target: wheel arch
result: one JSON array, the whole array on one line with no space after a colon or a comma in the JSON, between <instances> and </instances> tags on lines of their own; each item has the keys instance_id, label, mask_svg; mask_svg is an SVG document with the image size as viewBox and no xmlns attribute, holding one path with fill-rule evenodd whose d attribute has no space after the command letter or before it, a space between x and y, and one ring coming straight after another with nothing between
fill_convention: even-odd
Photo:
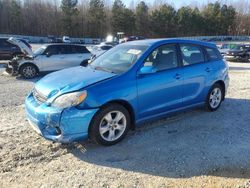
<instances>
[{"instance_id":1,"label":"wheel arch","mask_svg":"<svg viewBox=\"0 0 250 188\"><path fill-rule=\"evenodd\" d=\"M216 84L218 84L222 87L223 91L223 101L225 98L225 90L226 92L225 84L223 80L219 80L215 82L212 86L212 87Z\"/></svg>"},{"instance_id":2,"label":"wheel arch","mask_svg":"<svg viewBox=\"0 0 250 188\"><path fill-rule=\"evenodd\" d=\"M101 106L99 110L100 110L107 106L107 105L114 104L118 104L126 108L127 109L131 119L131 125L130 129L133 130L135 129L135 115L134 110L131 104L128 102L124 100L112 100L108 102L107 102ZM90 127L89 125L88 132L90 131ZM91 121L92 123L92 121L94 117L93 117Z\"/></svg>"},{"instance_id":3,"label":"wheel arch","mask_svg":"<svg viewBox=\"0 0 250 188\"><path fill-rule=\"evenodd\" d=\"M18 70L19 74L21 69L23 69L21 68L27 65L31 65L34 66L37 70L39 74L40 69L39 71L39 69L38 66L31 62L25 62L23 63L19 66Z\"/></svg>"}]
</instances>

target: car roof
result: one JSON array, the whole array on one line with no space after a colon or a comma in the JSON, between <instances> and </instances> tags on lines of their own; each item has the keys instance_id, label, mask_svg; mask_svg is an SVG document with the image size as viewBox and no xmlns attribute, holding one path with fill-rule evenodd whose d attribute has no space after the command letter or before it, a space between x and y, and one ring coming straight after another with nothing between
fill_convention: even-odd
<instances>
[{"instance_id":1,"label":"car roof","mask_svg":"<svg viewBox=\"0 0 250 188\"><path fill-rule=\"evenodd\" d=\"M9 39L9 37L0 37L0 39Z\"/></svg>"},{"instance_id":2,"label":"car roof","mask_svg":"<svg viewBox=\"0 0 250 188\"><path fill-rule=\"evenodd\" d=\"M215 43L201 41L195 40L182 39L178 39L172 38L174 39L165 38L167 39L153 39L139 40L135 41L127 42L127 44L136 45L149 45L147 46L156 45L160 45L166 43L187 43L192 44L201 45L209 47L214 47L212 48L216 47Z\"/></svg>"},{"instance_id":3,"label":"car roof","mask_svg":"<svg viewBox=\"0 0 250 188\"><path fill-rule=\"evenodd\" d=\"M56 43L54 44L45 44L45 46L82 46L87 47L85 46L80 44L76 44L70 43L72 44L64 43Z\"/></svg>"}]
</instances>

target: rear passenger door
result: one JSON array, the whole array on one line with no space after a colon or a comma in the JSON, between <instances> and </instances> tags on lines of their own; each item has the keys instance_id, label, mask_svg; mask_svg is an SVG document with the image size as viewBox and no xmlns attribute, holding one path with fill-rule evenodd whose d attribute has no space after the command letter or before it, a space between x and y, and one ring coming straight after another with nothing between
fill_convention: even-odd
<instances>
[{"instance_id":1,"label":"rear passenger door","mask_svg":"<svg viewBox=\"0 0 250 188\"><path fill-rule=\"evenodd\" d=\"M207 82L213 70L211 65L210 62L208 62L206 58L206 54L202 46L190 44L179 44L181 55L183 67L183 73L184 77L183 86L183 105L186 106L190 106L199 103L204 102L207 94L207 91L208 87Z\"/></svg>"},{"instance_id":2,"label":"rear passenger door","mask_svg":"<svg viewBox=\"0 0 250 188\"><path fill-rule=\"evenodd\" d=\"M64 60L64 56L61 52L61 48L59 47L62 45L49 45L44 52L43 55L36 57L36 61L35 62L41 71L49 71L60 70L62 67L63 69Z\"/></svg>"},{"instance_id":3,"label":"rear passenger door","mask_svg":"<svg viewBox=\"0 0 250 188\"><path fill-rule=\"evenodd\" d=\"M67 45L66 61L65 68L74 67L74 66L78 66L85 60L89 60L91 56L90 52L85 48L87 47L76 45Z\"/></svg>"}]
</instances>

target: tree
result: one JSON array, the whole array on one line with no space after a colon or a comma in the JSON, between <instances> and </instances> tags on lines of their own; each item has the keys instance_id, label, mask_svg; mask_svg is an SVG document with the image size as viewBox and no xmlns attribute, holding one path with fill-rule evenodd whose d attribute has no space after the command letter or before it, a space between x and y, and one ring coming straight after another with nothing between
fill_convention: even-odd
<instances>
[{"instance_id":1,"label":"tree","mask_svg":"<svg viewBox=\"0 0 250 188\"><path fill-rule=\"evenodd\" d=\"M64 33L66 35L72 35L73 32L76 27L76 23L75 25L73 18L78 14L77 6L78 0L62 0L61 4L61 8L63 13L63 18L62 18Z\"/></svg>"},{"instance_id":2,"label":"tree","mask_svg":"<svg viewBox=\"0 0 250 188\"><path fill-rule=\"evenodd\" d=\"M137 5L136 10L135 17L136 21L135 22L136 28L136 32L140 35L144 36L148 36L150 35L149 31L149 27L150 23L149 15L148 11L149 9L145 2L143 1L142 1Z\"/></svg>"},{"instance_id":3,"label":"tree","mask_svg":"<svg viewBox=\"0 0 250 188\"><path fill-rule=\"evenodd\" d=\"M113 32L116 33L122 31L123 31L123 20L124 18L123 19L123 15L124 17L123 12L125 8L125 5L123 4L121 0L115 0L112 8L112 24Z\"/></svg>"},{"instance_id":4,"label":"tree","mask_svg":"<svg viewBox=\"0 0 250 188\"><path fill-rule=\"evenodd\" d=\"M156 37L172 37L177 36L176 16L176 12L174 8L172 6L164 4L165 5L160 6L160 8L153 11L151 17L151 31L153 32L153 36Z\"/></svg>"},{"instance_id":5,"label":"tree","mask_svg":"<svg viewBox=\"0 0 250 188\"><path fill-rule=\"evenodd\" d=\"M135 16L133 12L129 9L125 7L121 0L115 0L112 9L112 23L113 33L121 32L125 32L128 35L130 35L134 33L135 29Z\"/></svg>"},{"instance_id":6,"label":"tree","mask_svg":"<svg viewBox=\"0 0 250 188\"><path fill-rule=\"evenodd\" d=\"M178 10L177 15L178 34L178 35L183 36L188 36L186 35L193 36L197 35L197 33L202 34L202 28L201 26L203 25L202 20L199 9L197 8L192 9L191 7L183 7Z\"/></svg>"},{"instance_id":7,"label":"tree","mask_svg":"<svg viewBox=\"0 0 250 188\"><path fill-rule=\"evenodd\" d=\"M89 12L88 16L89 20L89 30L91 35L89 36L94 37L104 37L106 33L105 32L105 24L106 26L105 19L106 17L104 7L104 2L101 0L90 0L89 7Z\"/></svg>"},{"instance_id":8,"label":"tree","mask_svg":"<svg viewBox=\"0 0 250 188\"><path fill-rule=\"evenodd\" d=\"M203 18L206 25L204 25L206 35L227 35L230 27L233 23L233 20L235 20L235 9L232 7L227 7L227 5L220 6L222 5L218 2L214 2L216 3L209 3L204 9L202 13L203 13Z\"/></svg>"}]
</instances>

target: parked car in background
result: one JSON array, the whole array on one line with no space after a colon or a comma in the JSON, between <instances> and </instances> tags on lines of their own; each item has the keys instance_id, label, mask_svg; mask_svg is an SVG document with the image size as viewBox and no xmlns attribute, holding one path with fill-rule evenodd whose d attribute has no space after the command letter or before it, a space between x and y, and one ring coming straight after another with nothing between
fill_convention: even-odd
<instances>
[{"instance_id":1,"label":"parked car in background","mask_svg":"<svg viewBox=\"0 0 250 188\"><path fill-rule=\"evenodd\" d=\"M101 45L97 45L91 48L91 53L92 55L91 59L93 59L101 55L106 52L106 51L111 49L112 48L114 47L112 45L100 44Z\"/></svg>"},{"instance_id":2,"label":"parked car in background","mask_svg":"<svg viewBox=\"0 0 250 188\"><path fill-rule=\"evenodd\" d=\"M224 58L228 61L249 61L250 59L250 45L236 45L224 54Z\"/></svg>"},{"instance_id":3,"label":"parked car in background","mask_svg":"<svg viewBox=\"0 0 250 188\"><path fill-rule=\"evenodd\" d=\"M122 43L123 43L131 41L139 40L143 40L146 38L142 36L128 36L130 37L125 37L124 39L119 42Z\"/></svg>"},{"instance_id":4,"label":"parked car in background","mask_svg":"<svg viewBox=\"0 0 250 188\"><path fill-rule=\"evenodd\" d=\"M49 43L63 43L63 40L60 38L50 38L49 41Z\"/></svg>"},{"instance_id":5,"label":"parked car in background","mask_svg":"<svg viewBox=\"0 0 250 188\"><path fill-rule=\"evenodd\" d=\"M225 44L220 44L222 45L218 48L220 52L223 56L230 50L236 46L237 46L237 44L231 43L223 43Z\"/></svg>"},{"instance_id":6,"label":"parked car in background","mask_svg":"<svg viewBox=\"0 0 250 188\"><path fill-rule=\"evenodd\" d=\"M25 106L29 123L34 129L38 133L47 139L59 142L67 142L80 141L89 137L99 144L108 145L115 144L123 139L129 130L135 126L144 122L164 117L175 112L181 111L197 107L203 106L210 111L214 111L218 109L225 97L229 83L228 66L220 54L216 46L213 44L196 41L171 39L157 39L151 40L135 41L118 45L97 58L86 67L65 69L48 75L37 82L33 90L26 98Z\"/></svg>"},{"instance_id":7,"label":"parked car in background","mask_svg":"<svg viewBox=\"0 0 250 188\"><path fill-rule=\"evenodd\" d=\"M22 52L20 48L16 45L9 42L8 41L9 38L3 37L1 38L0 39L0 60L10 60L14 57L18 55L22 54ZM23 39L16 39L22 41L27 47L31 49L31 45Z\"/></svg>"},{"instance_id":8,"label":"parked car in background","mask_svg":"<svg viewBox=\"0 0 250 188\"><path fill-rule=\"evenodd\" d=\"M69 37L67 36L63 36L63 40L62 38L63 43L71 43L71 41Z\"/></svg>"},{"instance_id":9,"label":"parked car in background","mask_svg":"<svg viewBox=\"0 0 250 188\"><path fill-rule=\"evenodd\" d=\"M26 56L17 57L10 61L7 68L7 72L10 72L20 74L25 78L32 78L36 76L41 72L55 71L62 69L82 65L86 65L88 61L91 57L91 53L87 49L85 46L73 44L53 44L45 45L36 50L34 53L30 50L30 51L19 41L12 39L10 42L19 46L26 55Z\"/></svg>"}]
</instances>

